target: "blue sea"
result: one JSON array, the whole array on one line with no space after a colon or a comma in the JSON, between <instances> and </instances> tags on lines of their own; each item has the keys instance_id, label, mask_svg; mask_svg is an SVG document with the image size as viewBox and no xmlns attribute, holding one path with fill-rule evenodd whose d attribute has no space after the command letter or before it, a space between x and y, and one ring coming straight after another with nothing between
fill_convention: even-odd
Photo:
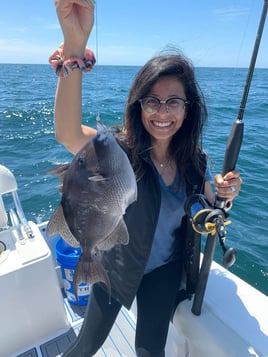
<instances>
[{"instance_id":1,"label":"blue sea","mask_svg":"<svg viewBox=\"0 0 268 357\"><path fill-rule=\"evenodd\" d=\"M0 164L7 166L14 174L17 180L19 196L27 219L39 222L48 220L59 201L58 180L46 174L46 170L71 160L72 156L54 139L53 116L54 98L57 80L56 76L49 65L33 65L1 64L0 69ZM239 196L234 202L230 216L232 223L227 229L226 245L237 248L238 254L237 263L229 269L268 296L268 145L268 69L255 69L244 116L245 130L243 142L237 166L240 171L244 182ZM209 120L204 135L204 146L213 163L213 174L221 172L227 139L233 123L237 117L247 75L247 69L213 68L196 68L197 78L206 98L209 112ZM84 75L83 90L83 121L94 127L98 111L105 125L121 124L127 93L133 79L139 68L134 66L98 66L91 73ZM220 263L222 254L218 244L215 259Z\"/></svg>"}]
</instances>

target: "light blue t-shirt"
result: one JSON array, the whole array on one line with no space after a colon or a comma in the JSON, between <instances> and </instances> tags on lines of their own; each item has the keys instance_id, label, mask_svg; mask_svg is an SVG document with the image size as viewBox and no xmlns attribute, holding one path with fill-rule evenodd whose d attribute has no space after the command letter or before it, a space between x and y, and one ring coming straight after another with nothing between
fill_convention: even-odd
<instances>
[{"instance_id":1,"label":"light blue t-shirt","mask_svg":"<svg viewBox=\"0 0 268 357\"><path fill-rule=\"evenodd\" d=\"M145 273L149 273L154 269L163 265L173 260L176 255L177 257L177 249L181 246L177 240L181 238L176 235L176 230L180 227L182 218L185 214L184 205L186 198L186 188L185 184L179 185L179 173L177 172L173 185L167 186L159 174L159 180L161 191L161 203L159 217L149 258L145 269ZM211 171L207 168L205 177L205 181L211 181Z\"/></svg>"},{"instance_id":2,"label":"light blue t-shirt","mask_svg":"<svg viewBox=\"0 0 268 357\"><path fill-rule=\"evenodd\" d=\"M182 218L184 214L184 203L186 199L186 190L185 185L179 185L179 175L177 171L176 177L173 184L167 187L159 174L159 179L161 190L161 203L158 223L156 229L151 251L147 265L144 272L147 273L158 267L171 261L172 260L176 250L175 243L175 230L180 227Z\"/></svg>"}]
</instances>

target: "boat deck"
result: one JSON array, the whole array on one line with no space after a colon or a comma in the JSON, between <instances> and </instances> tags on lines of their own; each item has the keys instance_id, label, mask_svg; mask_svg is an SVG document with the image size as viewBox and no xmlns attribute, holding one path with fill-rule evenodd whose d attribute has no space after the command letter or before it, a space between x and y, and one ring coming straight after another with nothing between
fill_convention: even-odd
<instances>
[{"instance_id":1,"label":"boat deck","mask_svg":"<svg viewBox=\"0 0 268 357\"><path fill-rule=\"evenodd\" d=\"M23 353L16 356L17 357L57 357L62 356L63 353L75 339L78 334L82 324L85 311L85 307L82 307L70 304L66 298L64 298L64 304L72 327L66 332L60 335L38 345ZM98 357L129 357L136 356L134 347L135 331L135 322L128 311L123 307L120 312L110 334L102 347L95 356Z\"/></svg>"}]
</instances>

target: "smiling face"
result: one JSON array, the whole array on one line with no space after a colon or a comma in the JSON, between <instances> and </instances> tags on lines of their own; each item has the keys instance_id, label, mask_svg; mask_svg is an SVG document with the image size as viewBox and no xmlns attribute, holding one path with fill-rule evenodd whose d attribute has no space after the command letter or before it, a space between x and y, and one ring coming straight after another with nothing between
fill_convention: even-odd
<instances>
[{"instance_id":1,"label":"smiling face","mask_svg":"<svg viewBox=\"0 0 268 357\"><path fill-rule=\"evenodd\" d=\"M185 118L187 113L187 109L185 108L177 113L172 112L168 112L165 104L161 104L159 111L153 114L150 114L142 110L142 121L143 125L148 132L151 136L152 143L159 141L169 143L172 137L180 128ZM173 75L161 77L153 86L147 96L151 96L157 98L162 101L165 101L171 98L178 97L187 100L185 93L184 88L181 82Z\"/></svg>"}]
</instances>

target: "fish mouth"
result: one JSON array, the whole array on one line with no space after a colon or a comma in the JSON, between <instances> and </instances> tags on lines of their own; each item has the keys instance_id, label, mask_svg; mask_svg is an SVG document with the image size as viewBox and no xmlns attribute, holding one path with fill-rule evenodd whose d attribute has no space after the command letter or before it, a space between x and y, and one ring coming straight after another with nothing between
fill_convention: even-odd
<instances>
[{"instance_id":1,"label":"fish mouth","mask_svg":"<svg viewBox=\"0 0 268 357\"><path fill-rule=\"evenodd\" d=\"M95 174L90 176L88 176L88 181L97 182L104 181L108 181L108 179L102 175L98 173Z\"/></svg>"}]
</instances>

